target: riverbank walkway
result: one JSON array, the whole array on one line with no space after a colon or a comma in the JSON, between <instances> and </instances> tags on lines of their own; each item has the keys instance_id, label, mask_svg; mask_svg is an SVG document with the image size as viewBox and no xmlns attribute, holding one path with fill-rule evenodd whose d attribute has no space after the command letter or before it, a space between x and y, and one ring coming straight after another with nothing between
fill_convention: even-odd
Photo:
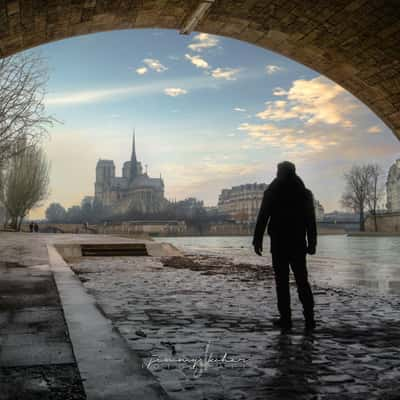
<instances>
[{"instance_id":1,"label":"riverbank walkway","mask_svg":"<svg viewBox=\"0 0 400 400\"><path fill-rule=\"evenodd\" d=\"M98 309L94 300L86 291L79 280L63 260L54 247L58 243L74 243L133 242L122 238L98 235L59 235L12 233L0 233L0 400L23 399L119 399L168 399L167 395L156 379L142 364L140 357L128 347L125 341Z\"/></svg>"},{"instance_id":2,"label":"riverbank walkway","mask_svg":"<svg viewBox=\"0 0 400 400\"><path fill-rule=\"evenodd\" d=\"M271 324L277 313L273 275L268 254L254 262L250 256L224 256L200 251L178 255L166 246L155 242L148 243L149 257L76 257L75 251L81 243L135 243L128 239L99 235L39 234L0 233L0 385L0 400L32 399L45 400L56 399L211 400L313 400L398 400L400 391L400 310L397 293L383 295L376 287L338 287L345 277L368 276L363 261L347 263L333 255L310 257L310 275L315 297L318 326L313 334L305 334L298 300L292 283L294 328L292 334L282 335ZM331 285L322 283L324 277L336 276ZM400 276L393 265L393 278ZM392 281L389 287L397 289Z\"/></svg>"}]
</instances>

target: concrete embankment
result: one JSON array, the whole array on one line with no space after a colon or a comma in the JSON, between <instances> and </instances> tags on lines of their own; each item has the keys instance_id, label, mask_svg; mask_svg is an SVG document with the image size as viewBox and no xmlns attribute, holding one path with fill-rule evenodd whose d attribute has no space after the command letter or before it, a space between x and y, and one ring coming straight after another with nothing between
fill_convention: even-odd
<instances>
[{"instance_id":1,"label":"concrete embankment","mask_svg":"<svg viewBox=\"0 0 400 400\"><path fill-rule=\"evenodd\" d=\"M348 236L359 237L398 237L400 236L400 232L392 232L394 233L386 232L352 232L348 233Z\"/></svg>"},{"instance_id":2,"label":"concrete embankment","mask_svg":"<svg viewBox=\"0 0 400 400\"><path fill-rule=\"evenodd\" d=\"M0 399L36 398L39 389L43 398L68 398L74 389L75 399L134 399L165 400L169 399L164 389L143 364L139 355L128 346L125 340L99 309L95 300L87 291L60 254L64 252L75 258L80 258L80 245L84 243L141 243L129 239L103 235L68 235L21 233L0 233L0 254L6 270L0 269L0 299ZM149 242L148 253L161 256L179 254L171 245ZM20 374L17 368L26 368ZM71 382L63 377L68 375ZM37 375L42 377L39 383Z\"/></svg>"}]
</instances>

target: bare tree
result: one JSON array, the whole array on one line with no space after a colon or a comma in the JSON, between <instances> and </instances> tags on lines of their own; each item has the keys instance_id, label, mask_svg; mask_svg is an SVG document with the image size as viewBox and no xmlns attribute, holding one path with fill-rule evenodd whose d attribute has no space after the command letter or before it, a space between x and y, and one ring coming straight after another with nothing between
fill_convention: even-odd
<instances>
[{"instance_id":1,"label":"bare tree","mask_svg":"<svg viewBox=\"0 0 400 400\"><path fill-rule=\"evenodd\" d=\"M360 223L360 231L365 231L365 212L366 208L374 217L375 221L375 229L377 229L376 218L376 213L379 201L383 192L383 188L380 183L381 169L377 164L365 164L367 165L353 166L349 172L344 175L346 183L346 187L341 200L342 205L346 208L352 210L356 213L359 213Z\"/></svg>"},{"instance_id":2,"label":"bare tree","mask_svg":"<svg viewBox=\"0 0 400 400\"><path fill-rule=\"evenodd\" d=\"M23 143L23 150L18 149L12 152L15 153L8 162L6 167L3 172L3 180L1 190L1 200L4 205L11 220L11 224L13 228L19 231L23 220L30 210L40 205L41 201L45 200L49 193L49 164L43 151L40 147L36 146L27 147Z\"/></svg>"},{"instance_id":3,"label":"bare tree","mask_svg":"<svg viewBox=\"0 0 400 400\"><path fill-rule=\"evenodd\" d=\"M365 219L364 217L366 204L368 195L369 179L369 174L368 169L364 166L353 166L349 172L344 175L346 183L345 191L342 196L341 202L344 207L351 210L359 214L360 222L360 231L365 231Z\"/></svg>"},{"instance_id":4,"label":"bare tree","mask_svg":"<svg viewBox=\"0 0 400 400\"><path fill-rule=\"evenodd\" d=\"M0 163L12 157L16 149L23 150L20 146L15 146L15 143L22 138L28 147L37 144L47 131L47 127L49 127L56 121L50 116L46 115L44 103L45 89L47 81L47 69L43 58L33 53L29 52L5 58L0 58Z\"/></svg>"},{"instance_id":5,"label":"bare tree","mask_svg":"<svg viewBox=\"0 0 400 400\"><path fill-rule=\"evenodd\" d=\"M383 174L382 168L377 164L370 164L366 166L368 170L369 180L369 185L367 199L367 205L369 213L371 214L374 220L374 228L375 232L378 231L377 220L377 216L376 216L379 203L383 196L384 192L384 184L381 178Z\"/></svg>"}]
</instances>

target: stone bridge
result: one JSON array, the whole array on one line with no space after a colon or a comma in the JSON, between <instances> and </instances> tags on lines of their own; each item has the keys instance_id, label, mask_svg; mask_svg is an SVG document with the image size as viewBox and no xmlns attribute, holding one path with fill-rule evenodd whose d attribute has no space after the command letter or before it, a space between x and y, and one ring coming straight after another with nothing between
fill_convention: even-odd
<instances>
[{"instance_id":1,"label":"stone bridge","mask_svg":"<svg viewBox=\"0 0 400 400\"><path fill-rule=\"evenodd\" d=\"M0 52L5 56L45 43L78 35L117 29L150 28L167 28L181 30L194 20L193 29L197 31L236 38L282 54L315 70L336 82L360 99L392 129L396 136L400 138L400 5L398 0L211 0L204 1L195 0L0 0ZM207 7L204 16L196 12Z\"/></svg>"}]
</instances>

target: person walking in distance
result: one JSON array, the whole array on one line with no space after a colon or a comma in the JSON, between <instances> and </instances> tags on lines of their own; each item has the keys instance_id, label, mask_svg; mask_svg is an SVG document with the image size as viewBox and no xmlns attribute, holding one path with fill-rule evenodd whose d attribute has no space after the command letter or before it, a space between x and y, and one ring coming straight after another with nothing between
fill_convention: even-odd
<instances>
[{"instance_id":1,"label":"person walking in distance","mask_svg":"<svg viewBox=\"0 0 400 400\"><path fill-rule=\"evenodd\" d=\"M259 212L254 233L253 244L256 254L262 255L263 236L267 225L270 238L270 249L275 278L279 313L280 317L274 325L279 326L283 332L291 331L292 326L289 281L289 265L292 270L296 281L299 298L302 304L306 330L313 330L316 326L314 315L314 303L312 291L309 283L306 262L306 254L316 254L317 234L313 195L311 191L306 188L302 180L296 173L295 165L287 160L278 164L276 177L265 191Z\"/></svg>"}]
</instances>

